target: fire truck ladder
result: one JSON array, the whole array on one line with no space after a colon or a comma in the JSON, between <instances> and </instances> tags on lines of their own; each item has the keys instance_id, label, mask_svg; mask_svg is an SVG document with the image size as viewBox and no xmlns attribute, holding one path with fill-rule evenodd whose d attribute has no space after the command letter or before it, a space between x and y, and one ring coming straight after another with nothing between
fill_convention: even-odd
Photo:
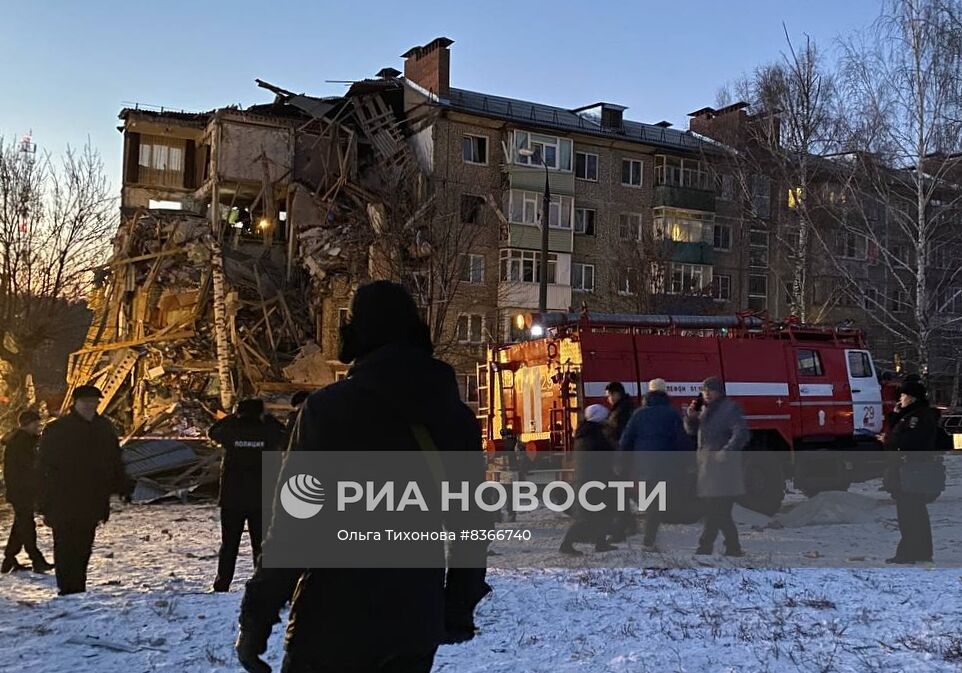
<instances>
[{"instance_id":1,"label":"fire truck ladder","mask_svg":"<svg viewBox=\"0 0 962 673\"><path fill-rule=\"evenodd\" d=\"M476 367L478 386L478 406L476 418L481 426L482 432L482 437L489 437L491 431L489 414L493 403L491 396L490 373L488 363L478 363Z\"/></svg>"}]
</instances>

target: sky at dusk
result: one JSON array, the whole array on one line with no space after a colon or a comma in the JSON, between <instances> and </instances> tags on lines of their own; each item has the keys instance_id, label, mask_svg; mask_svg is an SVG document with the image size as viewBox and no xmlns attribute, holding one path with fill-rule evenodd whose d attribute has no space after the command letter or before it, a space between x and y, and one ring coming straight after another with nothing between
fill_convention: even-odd
<instances>
[{"instance_id":1,"label":"sky at dusk","mask_svg":"<svg viewBox=\"0 0 962 673\"><path fill-rule=\"evenodd\" d=\"M254 85L257 77L294 91L330 96L342 92L345 85L326 81L362 79L389 65L403 71L402 52L442 35L452 39L451 86L572 108L603 100L627 106L626 118L650 123L666 119L686 129L686 113L715 102L719 87L759 64L779 58L785 47L783 21L794 40L808 34L827 49L834 47L837 37L868 26L880 12L879 0L746 1L632 2L350 2L166 0L162 3L48 0L0 0L4 57L0 73L0 135L10 139L32 130L36 143L53 152L90 140L103 154L110 179L119 180L121 148L117 112L127 104L137 103L196 111L233 104L268 103L272 95Z\"/></svg>"}]
</instances>

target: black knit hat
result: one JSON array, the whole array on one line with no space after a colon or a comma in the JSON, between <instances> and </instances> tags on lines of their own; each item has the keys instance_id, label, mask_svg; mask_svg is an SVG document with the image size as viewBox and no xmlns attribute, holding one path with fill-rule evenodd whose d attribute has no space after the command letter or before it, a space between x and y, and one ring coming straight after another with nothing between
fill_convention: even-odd
<instances>
[{"instance_id":1,"label":"black knit hat","mask_svg":"<svg viewBox=\"0 0 962 673\"><path fill-rule=\"evenodd\" d=\"M341 327L341 345L338 358L341 362L349 363L385 345L401 343L424 349L430 354L433 350L428 327L421 318L417 306L408 291L402 285L389 281L376 281L359 287L352 302L350 322Z\"/></svg>"},{"instance_id":2,"label":"black knit hat","mask_svg":"<svg viewBox=\"0 0 962 673\"><path fill-rule=\"evenodd\" d=\"M927 395L927 391L926 388L922 382L916 379L907 379L901 385L899 391L900 394L904 394L920 400L926 399Z\"/></svg>"}]
</instances>

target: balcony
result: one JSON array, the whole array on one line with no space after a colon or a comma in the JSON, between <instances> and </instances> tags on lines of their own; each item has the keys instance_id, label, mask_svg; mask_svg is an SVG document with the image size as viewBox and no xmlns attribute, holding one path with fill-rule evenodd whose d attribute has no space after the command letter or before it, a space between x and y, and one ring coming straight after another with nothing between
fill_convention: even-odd
<instances>
[{"instance_id":1,"label":"balcony","mask_svg":"<svg viewBox=\"0 0 962 673\"><path fill-rule=\"evenodd\" d=\"M659 252L661 259L669 260L673 262L706 265L712 265L714 248L710 244L702 242L663 241Z\"/></svg>"},{"instance_id":2,"label":"balcony","mask_svg":"<svg viewBox=\"0 0 962 673\"><path fill-rule=\"evenodd\" d=\"M715 212L715 191L664 184L654 186L653 203L654 207L668 207L709 212Z\"/></svg>"}]
</instances>

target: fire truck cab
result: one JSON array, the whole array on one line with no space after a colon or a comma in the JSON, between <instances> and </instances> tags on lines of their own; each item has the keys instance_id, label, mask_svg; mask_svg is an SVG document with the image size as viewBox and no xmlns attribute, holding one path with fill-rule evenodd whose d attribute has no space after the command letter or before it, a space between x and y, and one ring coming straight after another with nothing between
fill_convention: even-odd
<instances>
[{"instance_id":1,"label":"fire truck cab","mask_svg":"<svg viewBox=\"0 0 962 673\"><path fill-rule=\"evenodd\" d=\"M549 313L528 318L543 329L543 337L489 349L487 361L479 366L479 414L488 450L511 450L518 436L534 462L564 461L585 406L605 402L605 386L618 380L639 404L651 379L664 378L678 413L698 396L702 380L712 375L723 379L728 394L742 405L753 436L748 448L754 455L745 461L753 508L774 513L783 499L785 479L792 476L796 488L811 493L826 490L844 490L867 468L851 464L852 450L880 447L875 436L883 430L883 396L876 369L861 332L855 329L802 326L793 321L772 322L763 315L697 316Z\"/></svg>"}]
</instances>

